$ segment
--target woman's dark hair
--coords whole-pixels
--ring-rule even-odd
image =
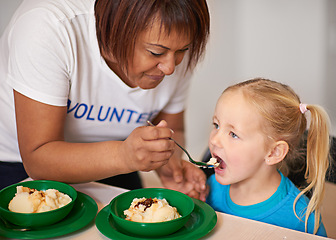
[[[168,33],[173,30],[190,37],[191,41],[188,68],[193,68],[197,63],[204,53],[209,33],[210,25],[210,19],[206,0],[96,0],[95,6],[96,30],[98,42],[101,54],[105,59],[113,59],[117,60],[121,67],[127,69],[127,65],[129,57],[133,56],[134,48],[136,39],[142,31],[152,24],[154,19],[158,16],[161,21],[161,26]]]

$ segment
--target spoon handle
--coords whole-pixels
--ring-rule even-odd
[[[186,155],[187,155],[190,162],[200,167],[207,168],[211,168],[215,166],[212,165],[208,165],[208,164],[204,162],[200,162],[193,160],[188,151],[178,143],[177,142],[177,141],[172,138],[168,138],[173,141],[174,141],[175,144],[182,150],[183,150]],[[155,126],[154,124],[149,121],[146,122],[151,126]]]

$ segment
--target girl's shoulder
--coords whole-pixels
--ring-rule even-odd
[[[285,179],[287,186],[288,191],[287,200],[289,208],[289,209],[293,209],[294,203],[295,203],[295,212],[297,216],[296,217],[293,211],[293,218],[296,219],[296,228],[293,228],[300,231],[305,231],[305,221],[304,223],[306,211],[309,201],[310,201],[308,197],[304,194],[298,198],[296,204],[295,200],[297,197],[301,192],[297,186],[289,179],[285,177]],[[314,212],[309,216],[308,221],[308,231],[309,233],[313,233],[314,228],[315,216],[315,212]],[[323,236],[327,236],[325,228],[322,221],[321,224],[318,230],[317,235]],[[293,222],[293,226],[295,226],[295,222]]]
[[[288,197],[294,201],[294,200],[301,192],[299,189],[289,178],[284,176],[283,178],[286,185],[286,186],[288,193]],[[305,195],[303,194],[298,200],[297,202],[300,207],[306,208],[308,203],[309,203],[309,198]]]

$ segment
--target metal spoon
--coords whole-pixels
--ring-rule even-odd
[[[16,225],[13,224],[4,219],[1,215],[0,218],[0,220],[4,223],[5,227],[6,228],[10,230],[23,232],[28,231],[30,231],[30,229],[26,228],[21,228],[20,226]]]
[[[190,162],[198,166],[198,167],[207,168],[212,168],[217,167],[213,164],[211,164],[204,162],[199,162],[192,159],[192,158],[186,149],[183,147],[172,138],[168,138],[173,141],[174,141],[175,144],[182,150],[183,150],[186,155],[187,155]],[[154,124],[149,121],[146,122],[151,126],[155,126]]]

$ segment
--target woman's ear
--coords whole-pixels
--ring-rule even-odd
[[[266,164],[271,165],[277,164],[278,163],[284,159],[287,154],[289,150],[289,146],[287,142],[285,141],[277,141],[275,143],[270,150],[269,154],[266,156],[265,160]]]

